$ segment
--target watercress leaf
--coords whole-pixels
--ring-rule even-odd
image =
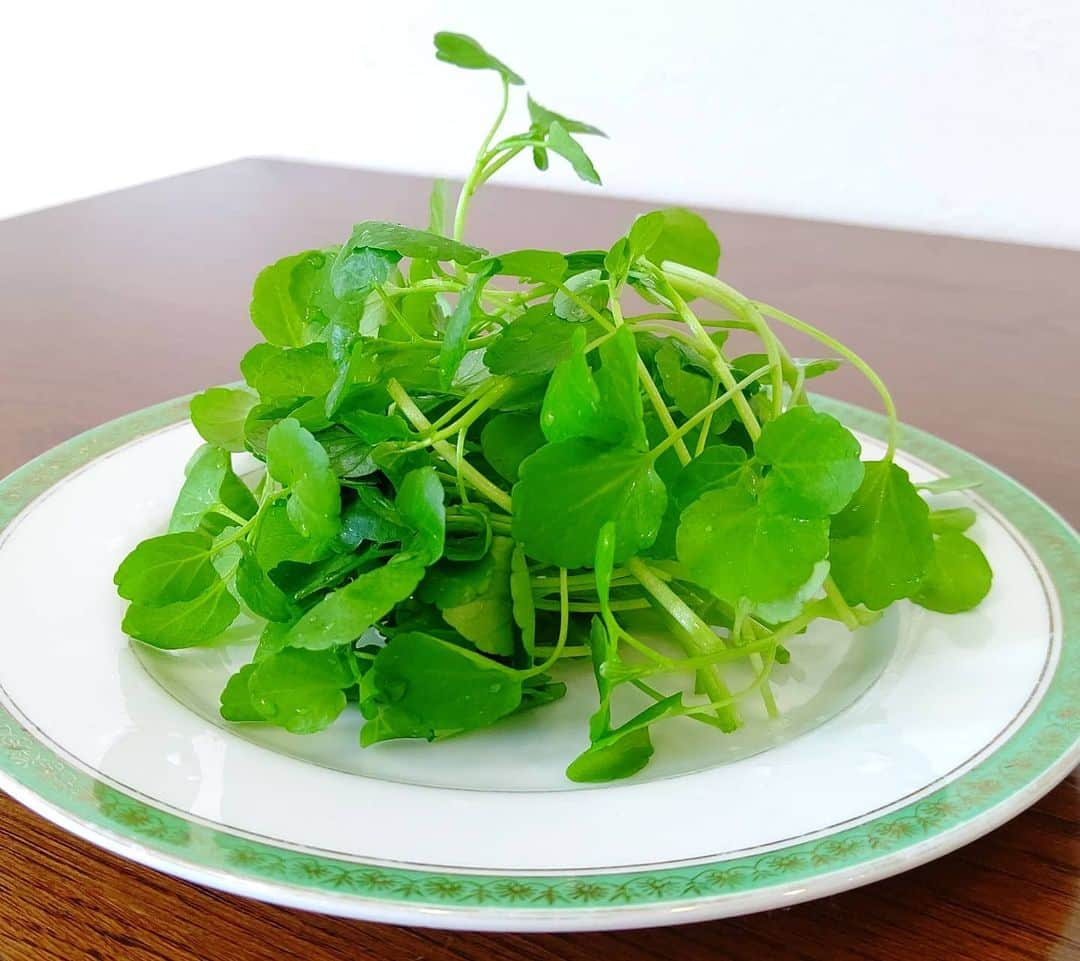
[[[474,39],[464,34],[441,31],[434,36],[437,59],[465,69],[483,69],[492,70],[500,74],[506,82],[512,85],[520,85],[524,83],[523,78],[502,62],[489,53]]]
[[[464,637],[486,653],[509,657],[514,651],[513,618],[510,584],[510,568],[513,543],[509,538],[495,537],[490,552],[490,570],[487,578],[475,593],[462,603],[451,606],[441,605],[443,618]]]
[[[794,358],[793,363],[796,370],[802,369],[804,381],[822,376],[839,368],[843,363],[840,359],[828,358],[815,359],[799,358]],[[748,374],[770,363],[766,354],[758,352],[743,354],[732,359],[731,364],[744,371]],[[793,382],[793,377],[789,382]]]
[[[410,472],[426,467],[433,466],[431,454],[423,450],[409,450],[396,442],[386,442],[375,445],[372,449],[372,457],[392,485],[399,490]]]
[[[347,703],[345,691],[357,683],[358,675],[353,655],[347,650],[305,650],[286,648],[259,662],[249,676],[248,685],[252,706],[265,720],[296,734],[311,734],[325,729],[341,714]]]
[[[708,447],[679,471],[669,486],[671,497],[682,511],[707,491],[735,485],[747,475],[748,464],[747,455],[742,448],[729,445],[719,444]]]
[[[991,568],[978,544],[957,530],[947,529],[934,539],[934,551],[926,572],[912,598],[913,602],[932,611],[951,614],[972,610],[986,597],[991,588],[993,576]]]
[[[519,480],[512,490],[512,534],[529,556],[543,562],[569,568],[586,567],[593,563],[596,540],[605,522],[614,522],[616,533],[615,560],[617,564],[647,547],[656,537],[667,502],[666,488],[654,470],[652,456],[627,448],[610,448],[591,440],[578,438],[544,446],[521,463]]]
[[[327,595],[303,615],[290,630],[287,639],[287,646],[312,650],[322,650],[353,642],[389,613],[395,605],[412,595],[424,574],[424,566],[416,560],[399,555],[380,567],[361,574],[348,584]]]
[[[334,475],[340,478],[355,479],[369,476],[377,471],[378,467],[372,456],[373,444],[357,436],[350,431],[339,426],[335,426],[314,434],[315,438],[327,453],[330,468]]]
[[[643,406],[637,371],[638,357],[634,336],[626,326],[619,328],[599,346],[601,365],[596,374],[596,381],[600,394],[601,406],[606,416],[618,424],[618,438],[643,451],[648,449],[643,413]]]
[[[861,447],[857,439],[835,417],[798,405],[764,425],[755,447],[757,461],[770,467],[761,491],[762,502],[766,508],[805,517],[820,517],[838,513],[850,500],[862,482],[864,470],[860,457]]]
[[[817,563],[807,581],[788,597],[756,605],[755,616],[767,623],[776,624],[793,619],[801,613],[806,603],[820,593],[830,569],[830,564],[826,559]]]
[[[453,384],[467,349],[467,340],[477,315],[480,311],[480,293],[494,269],[494,264],[490,264],[487,268],[474,275],[462,291],[446,325],[439,361],[440,378],[443,389],[447,389]]]
[[[368,542],[378,545],[404,540],[409,534],[394,504],[373,487],[358,487],[355,498],[342,511],[339,540],[348,550],[355,550],[361,543]]]
[[[695,268],[711,275],[716,273],[721,252],[719,242],[703,218],[684,208],[675,207],[657,211],[663,216],[663,225],[659,235],[643,253],[646,258],[658,266],[667,260]]]
[[[494,417],[485,424],[480,435],[481,450],[488,463],[504,478],[512,483],[518,479],[519,466],[524,459],[544,444],[545,438],[535,413],[502,413]]]
[[[599,783],[629,777],[641,771],[648,763],[655,751],[647,728],[639,728],[616,740],[599,745],[593,745],[572,761],[566,770],[567,779],[579,783]]]
[[[863,482],[845,509],[832,519],[830,558],[833,578],[849,604],[861,603],[874,610],[880,610],[897,600],[914,594],[934,554],[928,507],[912,484],[905,469],[887,461],[866,462]]]
[[[475,655],[426,633],[413,631],[396,635],[376,656],[373,666],[373,680],[380,700],[409,714],[431,732],[469,730],[487,726],[513,711],[520,704],[522,693],[521,682],[515,673],[480,655]]]
[[[604,266],[609,276],[616,286],[620,285],[624,282],[630,266],[629,243],[625,237],[617,240],[608,251],[604,259]]]
[[[307,537],[300,533],[290,519],[288,509],[284,500],[278,500],[266,507],[260,517],[255,545],[255,555],[260,567],[270,573],[282,562],[290,561],[307,564],[317,562],[329,553],[332,542]]]
[[[947,493],[968,490],[980,486],[981,482],[976,479],[968,478],[962,477],[942,477],[929,481],[919,482],[914,485],[917,489],[931,493]]]
[[[215,524],[211,517],[215,508],[222,505],[247,518],[254,514],[256,506],[250,493],[233,472],[228,452],[210,445],[202,445],[185,466],[185,480],[178,495],[169,524],[169,532],[192,531],[204,527],[216,534],[223,526],[220,517]]]
[[[549,156],[546,148],[539,146],[532,147],[532,155],[535,167],[540,171],[546,171],[549,166]]]
[[[555,251],[525,249],[501,254],[473,262],[467,266],[468,272],[480,272],[490,267],[493,274],[503,276],[512,276],[539,283],[547,283],[555,285],[561,283],[567,268],[566,257]]]
[[[443,554],[445,544],[446,518],[444,491],[433,466],[425,466],[410,471],[404,478],[398,490],[395,505],[404,523],[412,532],[402,547],[426,566],[431,564]]]
[[[595,127],[577,120],[572,119],[550,110],[537,103],[530,95],[527,99],[528,112],[533,125],[541,132],[548,130],[553,123],[558,122],[567,132],[607,137],[602,131]]]
[[[579,327],[574,335],[570,355],[556,365],[545,393],[540,415],[540,427],[547,441],[555,442],[577,437],[591,437],[613,443],[618,440],[619,426],[602,409],[600,392],[586,358],[584,329]]]
[[[346,244],[337,255],[331,273],[334,294],[341,300],[354,303],[365,303],[375,288],[386,284],[394,273],[397,264],[401,259],[401,254],[396,251]]]
[[[695,581],[725,602],[734,605],[744,598],[754,604],[777,600],[792,594],[811,577],[815,564],[826,557],[829,549],[827,520],[807,519],[771,512],[763,508],[748,491],[738,488],[724,487],[706,492],[683,511],[677,535],[677,555]]]
[[[120,564],[114,576],[114,582],[121,597],[144,604],[155,606],[192,599],[210,587],[218,578],[210,559],[211,537],[203,531],[195,530],[167,534],[142,541]]]
[[[406,257],[466,265],[485,256],[488,252],[484,249],[459,242],[439,234],[382,221],[365,221],[355,225],[351,237],[342,249],[343,255],[351,250],[372,250],[391,251]]]
[[[601,185],[601,180],[590,159],[582,147],[570,134],[562,124],[557,121],[552,121],[548,129],[546,144],[549,149],[558,154],[568,161],[580,179],[592,184]]]
[[[495,572],[495,557],[490,551],[482,557],[472,562],[453,562],[442,560],[429,569],[417,592],[418,598],[423,602],[434,605],[441,610],[470,603],[485,593],[490,585]]]
[[[441,236],[445,234],[446,226],[447,194],[447,181],[442,178],[437,178],[433,180],[429,198],[429,211],[428,232]]]
[[[933,533],[939,534],[949,530],[961,532],[965,531],[975,524],[977,516],[974,510],[968,507],[960,507],[930,511],[929,520]]]
[[[557,317],[577,323],[584,323],[593,316],[583,304],[586,304],[595,311],[599,311],[607,305],[609,294],[607,283],[599,269],[591,269],[574,275],[564,281],[565,290],[561,289],[554,294],[551,305]],[[576,301],[570,294],[576,295]]]
[[[191,419],[197,431],[207,442],[230,451],[241,451],[245,450],[244,423],[250,411],[258,402],[258,397],[248,390],[214,387],[192,397],[190,404]]]
[[[227,629],[239,614],[239,605],[220,578],[216,578],[209,588],[193,598],[157,606],[135,603],[129,606],[121,626],[124,634],[157,648],[171,650],[198,646],[212,641]]]
[[[326,343],[318,342],[295,348],[283,348],[264,343],[255,346],[241,359],[240,368],[246,382],[257,391],[264,402],[280,402],[295,398],[323,396],[334,386],[338,371],[328,356]]]
[[[513,619],[519,629],[523,648],[530,661],[535,656],[536,636],[536,614],[530,574],[524,551],[520,545],[514,545],[510,567],[510,585]]]
[[[712,397],[713,382],[711,378],[688,364],[685,354],[677,348],[673,342],[667,341],[656,351],[655,360],[664,390],[684,416],[692,416],[709,403]]]
[[[289,518],[300,533],[314,540],[329,541],[336,537],[340,523],[340,490],[337,479],[330,467],[328,454],[311,433],[305,429],[293,418],[286,418],[270,429],[267,440],[267,469],[271,477],[290,489],[287,505]]]
[[[267,575],[259,564],[254,552],[245,540],[238,543],[242,554],[236,570],[235,588],[241,599],[254,614],[272,621],[291,622],[299,613],[289,598]]]
[[[504,329],[488,347],[484,357],[485,364],[493,374],[512,375],[546,374],[551,372],[559,361],[571,355],[574,332],[581,325],[561,318],[555,314],[552,302],[545,302],[531,307]],[[591,338],[599,334],[599,326],[592,322],[584,324],[587,337]]]
[[[284,622],[269,621],[263,628],[255,651],[253,655],[253,662],[257,663],[280,651],[285,648],[287,635],[291,625]]]
[[[602,250],[581,250],[565,254],[567,262],[567,270],[564,280],[585,271],[603,268],[606,252]]]
[[[244,666],[230,677],[220,696],[220,713],[222,718],[231,722],[261,722],[265,720],[253,703],[249,689],[249,681],[257,665],[253,663]]]
[[[627,235],[629,260],[633,262],[650,250],[659,239],[664,229],[666,217],[664,211],[652,211],[636,218]]]

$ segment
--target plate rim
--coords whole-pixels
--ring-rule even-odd
[[[592,930],[685,923],[797,903],[877,880],[929,861],[976,839],[1027,808],[1063,779],[1080,760],[1080,588],[1080,537],[1056,511],[1018,482],[976,456],[926,432],[903,425],[901,450],[951,472],[977,473],[982,484],[979,493],[1012,524],[1033,549],[1054,585],[1061,610],[1061,654],[1053,676],[1027,720],[991,756],[920,800],[839,832],[759,854],[682,867],[634,869],[612,874],[481,874],[372,865],[309,854],[238,836],[170,813],[94,778],[51,751],[0,704],[0,789],[62,828],[112,852],[186,880],[274,903],[354,918],[448,928],[529,931]],[[110,451],[187,418],[190,394],[128,414],[67,440],[0,480],[0,531],[51,487]],[[886,419],[859,406],[815,395],[814,405],[873,437],[881,437]]]

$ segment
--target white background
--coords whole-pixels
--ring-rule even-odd
[[[441,28],[470,32],[527,78],[539,102],[604,128],[612,138],[591,149],[608,191],[625,195],[1080,248],[1080,4],[1073,0],[946,0],[935,2],[688,0],[613,3],[608,0],[338,2],[189,2],[173,4],[106,1],[5,4],[0,27],[0,217],[242,156],[267,154],[413,172],[461,175],[496,104],[495,75],[459,71],[433,60],[430,35]],[[508,182],[587,189],[564,167],[539,176],[523,157],[500,176]]]

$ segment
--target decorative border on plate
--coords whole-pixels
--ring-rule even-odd
[[[704,865],[599,875],[499,876],[368,866],[253,841],[170,814],[91,777],[51,752],[0,706],[0,787],[9,781],[18,795],[30,794],[91,835],[110,837],[135,857],[144,850],[186,868],[177,872],[196,877],[201,870],[242,883],[263,881],[311,892],[436,908],[589,909],[661,904],[742,894],[858,867],[924,843],[973,821],[1052,771],[1063,777],[1080,756],[1080,537],[1055,512],[1017,483],[980,460],[925,432],[905,427],[903,449],[951,473],[979,476],[980,494],[1025,534],[1049,571],[1062,604],[1062,656],[1044,697],[1026,723],[995,753],[967,773],[922,800],[855,827],[757,856],[740,857]],[[61,444],[0,481],[0,530],[58,480],[119,445],[186,418],[188,398],[181,398],[122,417]],[[884,418],[854,406],[818,396],[814,403],[864,433],[881,437]]]

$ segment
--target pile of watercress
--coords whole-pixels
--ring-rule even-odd
[[[651,757],[650,725],[681,716],[730,732],[740,726],[739,701],[753,692],[775,716],[769,673],[796,653],[798,636],[819,617],[856,629],[902,598],[943,613],[970,610],[988,591],[992,574],[979,547],[963,533],[975,517],[966,509],[932,511],[895,457],[898,424],[888,390],[862,359],[827,334],[716,279],[720,246],[703,219],[681,208],[644,213],[607,251],[516,250],[495,255],[462,241],[470,200],[480,186],[523,150],[544,170],[555,153],[588,182],[600,181],[578,138],[601,131],[528,101],[529,129],[499,139],[510,91],[523,79],[467,36],[439,33],[437,58],[460,67],[495,72],[503,100],[446,225],[443,185],[433,190],[427,231],[372,220],[358,224],[344,245],[291,255],[264,269],[255,281],[250,317],[264,338],[239,363],[246,387],[213,387],[191,400],[191,418],[206,444],[191,458],[167,533],[139,543],[115,573],[116,589],[129,603],[122,630],[139,642],[170,650],[214,643],[243,612],[266,622],[251,662],[230,679],[221,696],[221,714],[230,721],[269,723],[302,735],[325,729],[354,701],[362,714],[361,745],[397,738],[437,739],[477,729],[564,696],[554,672],[566,658],[591,660],[600,702],[567,775],[577,781],[606,781],[637,773]],[[891,424],[884,458],[863,462],[859,441],[837,419],[814,409],[805,384],[843,361],[863,371],[880,395]],[[790,327],[819,341],[835,359],[795,360],[773,330]],[[612,692],[622,684],[637,687],[652,703],[633,717],[612,717]],[[255,484],[234,474],[231,454],[247,450],[266,465]],[[754,683],[733,692],[724,677],[735,661],[752,666]],[[752,334],[759,351],[730,357],[726,341],[734,330]]]

